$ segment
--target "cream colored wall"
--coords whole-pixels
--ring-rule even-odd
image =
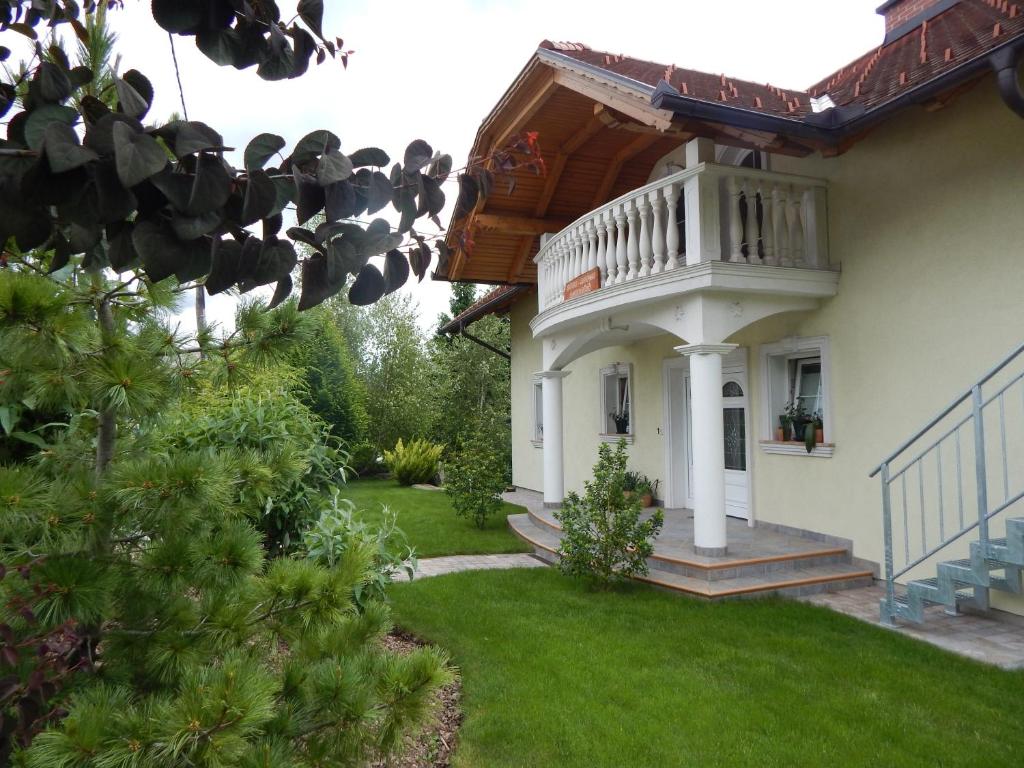
[[[772,170],[829,177],[829,230],[831,259],[842,266],[839,294],[814,312],[773,318],[746,329],[729,340],[749,347],[754,437],[760,439],[761,377],[758,346],[790,336],[829,336],[831,347],[831,402],[836,449],[832,459],[753,452],[753,501],[755,518],[852,539],[856,556],[882,561],[879,483],[867,475],[879,460],[1024,339],[1024,155],[1024,124],[999,99],[991,77],[941,111],[915,109],[886,123],[838,158],[772,158]],[[634,362],[637,400],[637,439],[631,450],[635,467],[660,480],[664,474],[661,363],[678,341],[663,338],[593,353],[573,363],[565,387],[567,490],[581,488],[597,450],[598,370],[612,361]],[[540,368],[541,350],[529,335],[528,321],[536,309],[520,306],[513,315],[513,415],[517,485],[541,488],[541,452],[523,438],[533,421],[519,417],[532,404],[519,378]],[[998,604],[1024,613],[1024,603],[994,596]]]
[[[887,454],[1024,339],[1024,217],[1019,213],[1024,199],[1024,123],[999,101],[993,81],[987,80],[946,109],[931,114],[917,109],[885,125],[839,158],[806,162],[774,157],[772,169],[830,177],[829,199],[831,259],[842,267],[839,295],[811,314],[772,320],[738,334],[732,341],[753,346],[788,336],[829,336],[832,355],[831,388],[836,450],[832,460],[754,453],[754,502],[758,518],[853,539],[857,555],[880,562],[882,556],[879,482],[867,474]],[[752,382],[760,393],[759,359],[752,354]],[[943,560],[958,552],[943,552]]]
[[[534,374],[542,369],[542,351],[540,341],[533,339],[529,323],[537,311],[537,293],[532,293],[514,305],[510,313],[511,329],[511,356],[510,373],[511,397],[513,485],[538,491],[543,490],[543,457],[541,448],[533,446],[533,394]]]
[[[665,467],[662,416],[662,359],[674,356],[672,339],[667,335],[626,346],[609,347],[583,356],[565,367],[571,374],[563,380],[564,471],[566,492],[583,490],[583,482],[591,476],[591,469],[597,458],[601,425],[600,370],[613,363],[633,363],[634,441],[629,447],[630,467],[662,482],[659,497],[663,491]],[[528,323],[536,312],[536,298],[532,297],[519,303],[512,311],[512,400],[513,484],[538,491],[543,488],[543,449],[532,444],[533,416],[533,374],[541,369],[541,342],[532,338]]]

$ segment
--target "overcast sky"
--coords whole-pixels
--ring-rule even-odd
[[[518,3],[471,0],[345,2],[326,0],[325,34],[343,37],[346,47],[355,50],[347,70],[329,60],[298,80],[266,83],[253,72],[218,67],[201,55],[189,39],[175,38],[189,117],[210,124],[224,135],[228,146],[243,148],[255,134],[266,131],[285,136],[289,146],[311,130],[325,127],[340,136],[344,152],[377,145],[399,159],[410,139],[421,138],[455,158],[457,168],[464,162],[479,124],[544,38],[582,42],[593,48],[790,88],[804,88],[881,43],[884,21],[873,11],[881,0],[696,0],[608,2],[600,0],[524,0]],[[120,37],[121,71],[136,67],[152,80],[157,93],[151,120],[181,110],[167,36],[152,22],[148,0],[125,0],[125,9],[111,15]],[[448,305],[449,284],[431,283],[428,277],[423,284],[408,286],[421,304],[421,323],[428,328]],[[207,306],[214,320],[230,318],[234,299],[219,296]],[[285,15],[295,7],[293,0],[278,0]]]

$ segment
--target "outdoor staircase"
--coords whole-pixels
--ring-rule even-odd
[[[1008,517],[1010,509],[1024,498],[1024,475],[1010,473],[1021,462],[1009,459],[1014,450],[1021,451],[1024,438],[1024,369],[1024,356],[1023,344],[958,398],[870,473],[881,477],[886,595],[880,604],[881,622],[892,625],[896,620],[924,622],[928,605],[942,605],[948,614],[958,615],[963,607],[988,611],[991,590],[1017,595],[1024,595],[1024,517]],[[955,545],[963,549],[968,532],[978,536],[968,544],[969,556],[937,562],[935,577],[909,579],[904,588],[898,583],[901,576],[936,559]],[[1002,522],[1006,526],[1004,537],[991,536],[989,529]],[[897,469],[895,465],[900,456],[908,453],[914,457]],[[1001,492],[1002,498],[998,504],[990,504],[990,497]],[[963,471],[964,463],[973,464],[973,471]],[[1006,417],[1011,407],[1020,412]],[[973,494],[975,504],[965,503]]]
[[[735,553],[721,558],[702,557],[693,553],[689,510],[667,510],[665,527],[655,543],[655,551],[647,561],[649,573],[636,579],[661,588],[711,600],[779,594],[792,597],[872,585],[875,574],[870,567],[854,561],[849,547],[819,540],[748,527],[744,521],[730,520],[730,550],[737,543]],[[557,563],[562,531],[552,511],[537,504],[528,506],[529,513],[509,516],[508,521],[512,531],[533,546],[536,556],[548,562]]]
[[[1018,595],[1024,594],[1024,518],[1014,518],[1006,521],[1008,537],[990,540],[986,549],[979,540],[970,543],[970,558],[941,562],[937,565],[937,577],[913,580],[907,583],[905,595],[895,598],[892,618],[899,618],[920,623],[924,621],[927,604],[941,604],[949,614],[956,615],[964,604],[982,610],[988,609],[988,590],[995,590]],[[1002,570],[1003,576],[992,575]]]

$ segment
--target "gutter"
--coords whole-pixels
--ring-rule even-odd
[[[1024,95],[1017,77],[1017,69],[1024,51],[1024,37],[1017,37],[1006,42],[984,55],[963,63],[901,94],[896,98],[869,109],[856,105],[837,107],[799,119],[791,119],[705,101],[682,95],[665,81],[660,81],[651,98],[654,107],[673,111],[677,115],[751,129],[816,140],[833,146],[883,120],[902,108],[937,95],[955,83],[990,69],[996,73],[1002,98],[1010,109],[1024,118]]]

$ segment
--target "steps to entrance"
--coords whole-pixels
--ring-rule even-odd
[[[738,530],[747,535],[734,537],[739,540],[736,553],[720,558],[702,557],[692,553],[692,543],[685,542],[686,520],[674,519],[685,514],[686,510],[672,510],[662,534],[656,542],[654,555],[648,559],[649,575],[637,579],[660,587],[708,599],[720,599],[773,594],[800,596],[841,589],[869,586],[873,583],[873,571],[854,564],[848,549],[794,536],[738,526]],[[560,527],[549,510],[533,509],[526,514],[509,516],[508,520],[511,530],[534,547],[536,554],[549,562],[557,562],[557,551],[562,536]]]
[[[925,610],[928,605],[943,605],[947,613],[956,614],[964,605],[985,611],[989,606],[989,590],[995,590],[1020,595],[1024,592],[1024,518],[1013,518],[1006,521],[1006,538],[989,539],[986,547],[978,540],[970,543],[970,558],[943,562],[937,565],[937,577],[908,581],[904,594],[896,596],[892,607],[883,599],[881,606],[882,620],[891,622],[894,618],[920,623],[925,620]]]

